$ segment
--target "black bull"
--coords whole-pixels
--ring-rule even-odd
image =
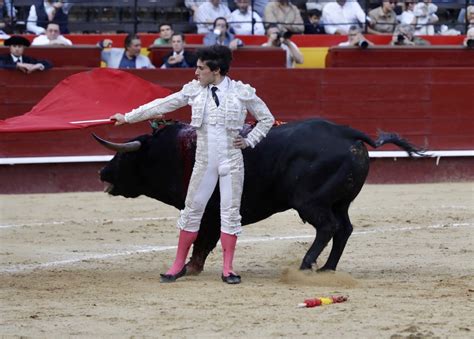
[[[375,148],[388,143],[397,145],[411,156],[423,152],[395,134],[381,133],[376,141],[360,131],[319,119],[311,119],[273,127],[267,136],[253,149],[248,148],[243,151],[245,170],[244,186],[241,207],[242,225],[254,223],[282,211],[295,208],[301,218],[315,227],[317,236],[303,259],[300,269],[310,269],[331,238],[334,242],[328,259],[322,270],[335,270],[353,228],[348,213],[349,206],[361,190],[369,171],[369,157],[364,142]],[[100,172],[101,180],[109,184],[108,193],[132,198],[143,195],[162,201],[179,209],[183,209],[190,175],[194,161],[196,136],[195,131],[188,125],[177,123],[155,130],[153,135],[142,135],[125,144],[115,144],[96,138],[103,145],[119,152],[114,157]],[[217,187],[206,208],[188,267],[188,273],[202,272],[207,255],[215,248],[220,235],[219,191]]]

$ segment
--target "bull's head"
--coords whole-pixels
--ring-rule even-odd
[[[100,179],[107,185],[104,191],[114,196],[119,195],[126,197],[136,197],[144,193],[143,192],[141,182],[140,168],[141,164],[140,160],[142,142],[138,140],[134,140],[126,143],[116,143],[105,140],[93,134],[94,139],[108,149],[117,152],[113,159],[100,170]]]

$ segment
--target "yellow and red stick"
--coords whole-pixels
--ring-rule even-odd
[[[340,303],[344,302],[348,300],[348,296],[333,296],[329,297],[324,297],[304,300],[304,303],[302,303],[298,304],[298,307],[303,308],[309,308],[323,305],[327,305],[335,303]]]

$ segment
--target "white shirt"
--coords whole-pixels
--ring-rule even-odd
[[[235,34],[246,35],[252,35],[252,18],[251,14],[252,12],[250,6],[246,13],[242,14],[239,9],[234,10],[231,14],[228,20],[230,27],[232,27],[235,33]],[[264,35],[265,32],[261,17],[255,12],[253,12],[253,17],[255,20],[254,31],[254,35]]]
[[[322,14],[322,18],[321,20],[324,25],[325,31],[328,34],[334,34],[338,29],[346,35],[351,25],[359,23],[365,23],[366,19],[366,16],[358,2],[354,1],[347,1],[342,7],[336,2],[331,2],[326,4],[323,9]]]
[[[59,35],[57,39],[53,40],[49,40],[47,36],[45,35],[42,35],[35,37],[32,43],[33,46],[48,45],[59,45],[72,46],[72,42],[68,39],[61,35]]]
[[[13,60],[13,62],[17,63],[15,62],[21,63],[23,62],[22,59],[21,55],[20,57],[17,57],[12,54],[11,55],[11,56]]]
[[[222,4],[219,4],[218,7],[214,7],[212,3],[208,2],[201,4],[195,13],[194,19],[197,25],[198,29],[197,34],[204,34],[212,31],[213,27],[212,23],[219,17],[223,17],[227,19],[231,13],[228,7]],[[205,24],[206,22],[210,22],[210,24]]]

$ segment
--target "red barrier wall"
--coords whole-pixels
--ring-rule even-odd
[[[278,120],[288,121],[312,117],[323,117],[338,123],[348,124],[374,136],[377,130],[396,131],[413,142],[431,149],[445,150],[474,149],[473,135],[474,125],[471,98],[474,91],[474,73],[472,68],[437,68],[389,69],[367,68],[335,69],[233,69],[229,76],[253,84]],[[11,112],[20,107],[27,111],[50,89],[63,78],[78,71],[77,69],[53,69],[47,72],[28,75],[19,72],[0,70],[0,119],[12,116]],[[86,136],[89,131],[71,131],[65,132],[24,134],[8,133],[1,135],[0,157],[32,155],[29,145],[42,146],[34,152],[38,155],[77,155],[78,151],[85,154],[103,154],[102,149],[89,140],[78,150],[76,142]],[[175,91],[194,77],[194,70],[132,70],[134,74]],[[141,129],[148,131],[147,123],[131,126],[130,134],[124,129],[103,128],[106,137],[118,138],[132,136]],[[183,108],[169,116],[174,119],[189,121],[189,108]],[[54,147],[57,142],[63,147]]]
[[[334,47],[330,48],[326,57],[326,67],[432,67],[474,67],[474,49],[466,48],[462,46],[420,46],[416,47],[410,46],[376,46],[363,50],[357,47]]]

